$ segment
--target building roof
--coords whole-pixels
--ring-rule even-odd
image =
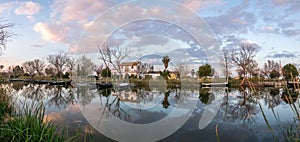
[[[139,62],[124,62],[119,65],[120,66],[135,66],[141,63]]]

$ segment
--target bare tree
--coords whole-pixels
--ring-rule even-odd
[[[240,49],[236,51],[232,51],[231,58],[232,62],[238,67],[238,71],[243,78],[241,85],[244,84],[245,80],[247,79],[247,75],[251,75],[253,72],[253,67],[257,64],[255,60],[254,61],[255,54],[256,56],[257,47],[256,47],[252,44],[246,43],[244,43],[240,45]]]
[[[64,66],[67,62],[68,57],[67,56],[65,53],[58,53],[60,54],[53,55],[49,55],[47,58],[48,62],[53,65],[60,77],[60,79],[63,72]]]
[[[193,79],[195,74],[196,73],[194,69],[191,69],[191,75]]]
[[[183,65],[178,65],[180,66],[176,67],[176,71],[182,76],[185,76],[190,72],[189,69],[187,65],[181,64]]]
[[[266,77],[270,78],[270,73],[274,70],[278,71],[278,72],[280,71],[280,67],[279,63],[278,63],[273,60],[268,60],[267,63],[265,63],[261,71],[262,75],[266,76]]]
[[[80,58],[79,58],[77,62],[79,63],[80,68],[79,72],[80,71],[78,74],[80,75],[78,76],[86,76],[90,73],[93,73],[91,72],[96,70],[96,65],[92,62],[90,58],[89,58],[84,55]]]
[[[14,36],[15,35],[11,29],[13,26],[13,24],[11,23],[6,23],[5,19],[4,21],[3,18],[0,18],[0,56],[2,53],[3,49],[7,48],[6,47],[7,42],[11,39],[10,38]]]
[[[36,59],[32,61],[33,63],[33,67],[38,75],[42,75],[44,73],[42,73],[45,67],[45,65],[44,61],[38,60],[40,59]]]
[[[144,73],[148,72],[150,68],[150,65],[146,63],[142,63],[140,62],[137,67],[137,76],[139,77],[143,77],[144,75]]]
[[[22,66],[25,71],[32,77],[33,76],[35,71],[36,71],[34,67],[34,62],[32,61],[27,61],[23,63]]]
[[[108,47],[109,46],[104,46],[100,47],[98,46],[99,51],[100,55],[99,54],[99,59],[103,61],[106,67],[109,67],[109,63],[110,64],[112,65],[114,69],[116,69],[120,76],[121,74],[121,70],[120,65],[122,61],[123,60],[128,56],[129,52],[130,51],[126,49],[122,49],[119,47],[117,47],[113,49]]]
[[[45,70],[45,72],[48,76],[52,76],[55,75],[55,69],[52,65],[48,65]]]
[[[14,67],[13,70],[13,75],[16,76],[20,76],[24,74],[24,72],[23,68],[18,65]]]
[[[257,64],[254,60],[253,62],[250,62],[248,69],[248,70],[250,77],[258,77],[260,73],[260,68],[258,66],[258,62]]]
[[[223,48],[224,62],[225,67],[224,72],[227,82],[228,82],[228,79],[230,74],[230,70],[229,70],[231,67],[231,58],[228,56],[230,56],[228,50],[224,49]]]
[[[73,72],[75,64],[75,59],[72,57],[68,57],[66,60],[66,66],[70,72],[71,76],[73,75]]]

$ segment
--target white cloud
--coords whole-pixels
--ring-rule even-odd
[[[15,11],[15,14],[20,15],[34,15],[38,13],[41,9],[41,8],[40,4],[30,1],[28,2],[23,2],[19,3],[19,6],[15,9],[14,13]]]
[[[4,12],[9,11],[17,5],[17,2],[7,2],[5,3],[1,3],[0,6],[0,14],[2,14]]]
[[[62,23],[54,23],[48,24],[50,23],[44,23],[40,22],[34,25],[34,30],[41,33],[43,38],[44,39],[48,41],[56,42],[60,42],[64,40],[66,37],[65,33],[67,32]]]

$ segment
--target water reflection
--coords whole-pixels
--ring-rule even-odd
[[[67,86],[65,89],[65,86],[48,86],[47,88],[50,99],[49,98],[48,105],[51,106],[55,106],[59,108],[60,109],[65,109],[68,105],[72,105],[75,104],[76,100],[73,92],[71,88],[69,89]]]
[[[297,101],[299,94],[299,90],[289,89],[283,89],[281,97],[284,102],[288,104],[292,104]]]
[[[12,94],[16,94],[17,99],[30,101],[43,102],[46,106],[46,112],[48,117],[62,124],[72,132],[76,133],[78,127],[88,130],[92,127],[82,114],[78,105],[85,107],[86,111],[93,112],[95,118],[100,126],[102,121],[112,119],[112,117],[133,124],[148,124],[162,120],[168,116],[178,107],[194,102],[196,103],[196,107],[188,121],[177,131],[162,141],[198,141],[199,139],[215,141],[215,127],[219,123],[219,133],[221,141],[237,141],[236,136],[233,136],[229,131],[235,132],[238,136],[243,134],[243,141],[274,141],[275,138],[279,141],[296,137],[297,135],[289,135],[288,132],[298,134],[299,91],[278,88],[269,88],[259,89],[255,92],[248,88],[227,88],[211,89],[207,88],[183,90],[179,88],[168,88],[164,91],[140,87],[136,87],[125,90],[110,89],[98,90],[94,85],[84,85],[75,87],[40,85],[14,83],[12,84],[3,84]],[[95,141],[112,141],[93,129],[87,132],[95,134]],[[213,120],[206,124],[202,124],[203,129],[200,129],[196,126],[205,114],[206,120],[210,114]],[[213,108],[214,115],[205,112],[206,106],[216,106],[220,104],[220,109]],[[179,118],[186,113],[182,112],[173,116],[175,124],[175,119]],[[102,112],[100,114],[94,113],[96,112]],[[203,132],[208,135],[202,135]]]
[[[281,96],[280,89],[278,88],[272,88],[268,91],[264,91],[262,94],[262,98],[264,99],[265,106],[266,104],[268,107],[269,108],[273,108],[279,105],[280,105],[281,101],[282,100],[280,96]]]
[[[162,103],[163,107],[163,108],[167,109],[170,105],[169,100],[168,102],[168,98],[170,95],[170,91],[166,91],[164,94],[164,98]]]
[[[223,121],[239,121],[242,126],[243,127],[249,129],[247,128],[251,128],[251,126],[254,122],[255,124],[255,118],[258,113],[257,103],[257,99],[252,92],[248,89],[243,88],[239,88],[239,90],[237,90],[234,92],[232,92],[235,96],[236,94],[235,99],[229,99],[228,96],[230,94],[225,94],[227,95],[226,105],[226,109]]]
[[[210,89],[211,88],[203,88],[199,89],[199,98],[202,103],[207,104],[205,105],[212,104],[210,103],[214,100],[214,96],[210,91],[209,93]]]
[[[41,85],[34,85],[30,84],[26,86],[25,86],[22,91],[21,95],[22,95],[26,98],[32,100],[38,101],[38,102],[42,101],[45,95],[47,95],[45,91],[44,93],[45,86]]]

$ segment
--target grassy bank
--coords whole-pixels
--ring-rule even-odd
[[[64,131],[58,131],[57,126],[52,121],[44,122],[44,118],[45,108],[43,104],[30,104],[24,103],[17,107],[13,103],[13,101],[11,97],[7,95],[5,89],[0,88],[0,93],[0,142],[13,141],[21,142],[26,141],[39,141],[52,142],[71,141],[73,138],[67,138]]]

